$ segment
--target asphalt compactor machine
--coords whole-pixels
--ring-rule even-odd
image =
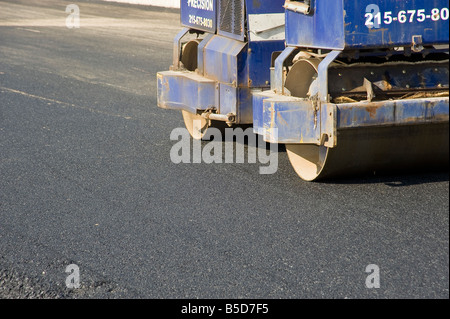
[[[255,133],[263,135],[266,142],[285,144],[289,159],[296,173],[304,180],[311,181],[342,175],[404,169],[440,168],[449,169],[449,0],[310,0],[298,1],[262,0],[181,0],[181,22],[184,28],[175,39],[173,64],[169,71],[158,72],[158,107],[181,110],[188,130],[194,138],[201,139],[211,126],[251,124]],[[193,126],[194,120],[202,125]]]

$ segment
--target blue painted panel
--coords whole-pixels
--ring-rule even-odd
[[[314,8],[312,15],[307,15],[286,10],[286,41],[288,46],[299,46],[342,50],[345,46],[344,31],[344,27],[343,4],[342,0],[315,0],[312,4]]]
[[[315,113],[310,101],[287,97],[278,97],[275,99],[265,99],[263,103],[263,127],[268,134],[265,135],[265,140],[274,143],[297,143],[314,144],[319,142],[320,129],[314,126],[314,119]],[[273,129],[277,129],[277,140],[270,140],[270,137],[273,137],[271,133]]]
[[[261,92],[263,93],[253,94],[252,98],[253,108],[253,131],[258,134],[262,135],[264,126],[263,119],[263,103],[265,99],[270,98],[270,94],[266,94],[269,92]]]
[[[378,127],[401,125],[415,125],[429,123],[444,123],[449,121],[449,97],[430,98],[403,100],[389,100],[369,103],[365,102],[342,104],[323,103],[321,108],[327,112],[336,107],[336,129],[360,128],[365,127]],[[274,128],[278,128],[278,139],[270,142],[287,143],[319,143],[320,129],[314,127],[314,112],[308,100],[300,99],[276,94],[272,91],[253,94],[253,123],[255,133],[262,134]],[[322,116],[322,121],[327,117]]]
[[[283,6],[285,2],[285,0],[250,0],[246,1],[247,10],[247,14],[255,14],[276,13],[284,13],[285,10],[284,10]]]
[[[449,39],[449,0],[444,0],[344,0],[345,4],[345,25],[346,47],[365,47],[394,46],[411,45],[413,35],[421,35],[424,44],[437,44],[448,43]],[[434,17],[433,12],[439,13]]]
[[[252,124],[252,98],[251,91],[247,88],[237,88],[224,84],[219,84],[220,88],[220,103],[219,108],[220,114],[225,114],[232,113],[237,115],[236,120],[238,124]]]
[[[197,67],[198,73],[202,75],[204,74],[204,49],[205,47],[213,37],[215,35],[211,34],[207,34],[202,41],[198,46]]]
[[[181,24],[187,27],[212,33],[216,33],[217,23],[216,15],[217,9],[216,11],[217,4],[216,0],[181,0],[180,4],[181,12]]]
[[[270,81],[270,70],[272,57],[272,53],[276,51],[283,51],[285,47],[284,41],[264,41],[260,42],[250,42],[249,45],[250,52],[248,54],[248,66],[249,68],[248,77],[250,81],[249,84],[250,87],[269,87]]]
[[[338,121],[337,126],[339,129],[346,128],[352,128],[366,126],[391,125],[412,124],[419,124],[421,123],[449,121],[449,97],[442,98],[413,99],[409,100],[393,100],[367,103],[363,103],[338,104]]]
[[[408,46],[412,44],[412,36],[420,35],[424,44],[444,44],[449,42],[449,0],[336,0],[331,1],[313,0],[313,13],[307,15],[287,10],[286,15],[287,26],[286,35],[288,45],[341,50],[353,48],[373,48],[403,46]]]
[[[226,114],[231,113],[236,114],[237,110],[237,88],[234,87],[229,85],[224,84],[220,84],[220,91],[219,95],[220,97],[220,101],[219,110],[220,114]]]
[[[237,119],[239,124],[252,124],[253,122],[253,101],[252,97],[253,97],[252,91],[248,88],[244,88],[240,87],[242,88],[238,88],[238,98],[239,100],[237,116],[239,118]]]
[[[253,127],[255,133],[265,136],[265,141],[276,143],[319,143],[320,129],[314,126],[314,110],[311,105],[310,101],[293,97],[289,97],[277,94],[272,91],[267,91],[253,95]],[[271,133],[275,127],[278,131],[276,140],[272,140],[273,136]]]
[[[204,50],[204,56],[205,60],[204,65],[204,75],[209,78],[227,84],[232,84],[234,81],[237,86],[238,76],[238,67],[242,67],[242,65],[238,65],[238,56],[248,44],[242,42],[218,35],[217,35],[209,41]]]
[[[157,99],[158,107],[166,109],[186,110],[193,113],[198,109],[206,109],[213,106],[217,106],[216,97],[216,83],[213,81],[192,73],[173,71],[166,71],[157,73]]]

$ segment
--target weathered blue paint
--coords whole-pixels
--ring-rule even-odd
[[[335,143],[336,127],[333,125],[336,123],[337,109],[336,104],[325,103],[316,108],[310,100],[287,96],[280,95],[270,91],[254,94],[253,99],[254,132],[260,134],[264,135],[265,141],[272,143],[294,144],[299,143],[310,144]],[[271,134],[275,128],[278,134]],[[323,139],[326,134],[327,138]]]
[[[241,52],[245,53],[244,50],[246,43],[231,39],[218,35],[211,39],[204,49],[204,73],[205,77],[216,80],[223,83],[231,84],[234,82],[237,86],[238,76],[238,57]]]
[[[400,46],[412,46],[413,36],[422,46],[449,43],[448,19],[448,0],[406,0],[402,1],[386,0],[338,0],[334,1],[312,0],[312,14],[306,14],[286,10],[286,37],[287,47],[276,60],[272,86],[272,91],[255,94],[253,98],[253,113],[254,131],[261,134],[276,128],[279,134],[275,141],[270,133],[265,135],[266,140],[272,142],[287,143],[324,144],[330,147],[338,145],[337,130],[375,126],[416,125],[426,123],[449,122],[449,98],[422,98],[341,104],[330,103],[329,86],[329,67],[339,56],[349,54],[350,50],[365,49],[364,54],[369,56],[372,52],[379,56],[381,51],[375,50]],[[284,62],[293,55],[296,48],[333,49],[319,65],[316,86],[313,91],[317,92],[317,99],[301,99],[284,95]],[[420,66],[420,72],[409,72],[412,65],[404,68],[399,67],[391,70],[395,76],[390,76],[388,70],[380,75],[391,79],[393,86],[404,89],[417,87],[427,89],[448,87],[448,73],[435,67]],[[438,9],[441,18],[427,18],[422,22],[415,21],[410,10],[421,14],[430,15],[434,8]],[[376,14],[377,9],[381,12],[382,23],[368,27],[366,13]],[[388,26],[383,19],[390,16],[403,17],[402,9],[409,20],[402,23],[393,20]]]
[[[320,127],[314,127],[314,122],[315,114],[314,109],[309,101],[290,97],[281,97],[274,99],[265,99],[263,105],[263,127],[265,134],[265,138],[268,142],[275,143],[299,143],[318,144],[320,141]],[[274,129],[278,129],[278,140],[274,140],[274,135],[269,133]]]
[[[286,49],[283,41],[264,41],[258,42],[244,41],[245,34],[233,35],[220,32],[214,36],[218,23],[214,12],[214,29],[200,29],[209,32],[199,46],[197,72],[159,72],[158,77],[158,105],[163,108],[187,110],[193,112],[213,107],[221,114],[236,113],[236,123],[253,123],[255,132],[262,134],[267,131],[266,139],[271,142],[288,143],[322,143],[325,134],[332,148],[336,143],[336,130],[369,126],[417,124],[449,120],[449,98],[436,98],[405,100],[390,100],[378,102],[361,102],[345,104],[334,104],[329,102],[328,81],[329,65],[340,55],[355,49],[377,49],[403,45],[411,46],[413,36],[421,36],[422,45],[448,43],[448,19],[444,8],[448,8],[448,1],[438,0],[406,0],[402,1],[386,0],[312,0],[313,10],[310,15],[286,11],[286,27],[287,45]],[[318,81],[318,105],[310,100],[284,96],[283,62],[299,47],[308,47],[334,50],[319,64]],[[416,21],[401,23],[397,21],[388,25],[384,23],[384,12],[392,12],[392,17],[404,10],[425,10],[425,16],[437,7],[441,15],[439,21],[434,21],[430,18],[420,23]],[[284,0],[269,1],[257,0],[247,0],[243,11],[247,14],[279,13],[285,11],[282,7]],[[426,88],[432,88],[443,82],[441,73],[436,73],[430,69],[418,78],[408,76],[408,84],[420,83]],[[186,19],[205,10],[188,6],[187,0],[182,0],[182,17],[183,25],[199,30]],[[269,88],[271,55],[276,51],[283,51],[275,62],[274,82],[270,92],[254,93]],[[383,23],[368,28],[366,13],[374,13],[374,8],[383,13]],[[278,139],[273,141],[270,131],[278,128]],[[187,29],[177,37],[179,51],[180,39]],[[214,2],[216,12],[220,0]]]
[[[278,51],[283,51],[285,47],[284,41],[259,41],[257,42],[250,42],[248,46],[249,47],[248,54],[248,63],[247,61],[248,73],[249,87],[263,87],[268,88],[270,83],[270,70],[272,59],[272,53]]]
[[[173,52],[172,67],[176,69],[178,69],[180,66],[181,39],[189,32],[189,28],[183,28],[177,35],[173,41]]]
[[[253,121],[252,119],[254,133],[258,134],[263,135],[263,130],[264,126],[263,122],[264,110],[264,100],[269,98],[269,96],[266,92],[273,92],[271,91],[267,91],[263,92],[259,92],[255,94],[252,95],[252,111]]]
[[[449,122],[449,97],[403,100],[394,100],[375,102],[364,102],[341,104],[323,103],[321,107],[323,111],[321,115],[318,115],[316,126],[314,108],[310,100],[279,95],[269,92],[253,95],[254,117],[254,132],[263,134],[276,128],[278,132],[278,138],[274,140],[272,135],[266,135],[265,140],[269,142],[280,143],[320,144],[320,138],[323,133],[319,122],[324,120],[330,110],[336,109],[336,131],[344,129],[352,129],[375,126],[417,125],[431,123]]]
[[[364,49],[403,46],[411,46],[414,36],[421,35],[423,44],[443,44],[448,43],[449,33],[449,20],[447,15],[449,6],[449,0],[336,0],[330,1],[312,0],[313,12],[308,15],[286,10],[286,37],[287,45],[338,50],[364,48]],[[367,13],[376,15],[380,11],[380,17],[375,19],[375,23],[365,25],[368,21]],[[439,10],[439,17],[433,18],[432,12],[435,8]],[[421,20],[424,15],[424,22],[420,22],[416,19]],[[407,10],[415,10],[414,17],[412,12]],[[424,10],[420,15],[418,10]]]
[[[185,110],[194,113],[199,109],[203,110],[217,105],[216,81],[209,80],[192,72],[165,71],[157,73],[157,103],[160,108],[170,109]]]
[[[285,11],[283,7],[285,0],[248,0],[250,1],[246,1],[246,4],[247,14],[255,14],[276,13],[284,13]]]
[[[284,73],[283,69],[285,60],[294,52],[296,48],[294,47],[286,47],[286,48],[278,57],[275,61],[275,68],[274,83],[271,84],[271,88],[276,92],[280,94],[283,94],[284,86]]]
[[[325,102],[328,100],[328,69],[330,65],[341,53],[341,51],[331,51],[323,60],[319,65],[318,71],[319,79],[319,97],[320,101]]]
[[[231,113],[236,114],[237,112],[237,106],[238,100],[237,91],[237,87],[234,87],[234,86],[221,83],[220,85],[219,83],[220,88],[219,95],[220,99],[219,108],[219,112],[222,114],[226,114]]]
[[[212,107],[216,108],[219,114],[225,114],[232,113],[237,115],[237,123],[246,124],[251,124],[253,120],[252,114],[252,91],[248,88],[231,86],[226,84],[211,80],[192,72],[167,71],[157,73],[157,102],[159,107],[164,109],[185,110],[195,114],[199,110],[205,110]]]
[[[253,122],[253,103],[252,105],[253,99],[252,101],[253,94],[252,90],[249,88],[244,87],[240,87],[239,89],[238,87],[238,102],[239,100],[237,118],[238,123],[245,124],[252,124]]]
[[[204,53],[204,49],[205,47],[214,36],[213,34],[209,34],[209,33],[205,35],[203,39],[199,44],[197,50],[198,50],[197,63],[197,72],[202,75],[204,75],[205,63]]]
[[[343,104],[338,104],[338,120],[337,125],[338,129],[372,126],[397,125],[449,122],[449,97],[443,98],[429,98],[405,100],[392,100],[368,103],[366,102]]]

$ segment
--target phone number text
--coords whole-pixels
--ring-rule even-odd
[[[433,21],[448,20],[450,14],[449,8],[435,8],[428,12],[424,9],[414,10],[403,10],[398,12],[395,16],[392,11],[381,12],[376,10],[376,8],[367,8],[373,12],[367,12],[365,15],[365,25],[369,28],[377,28],[383,24],[388,25],[394,22],[405,23],[423,22],[430,19]]]
[[[213,20],[211,19],[206,18],[194,15],[189,15],[189,24],[197,25],[200,26],[211,29],[213,28]]]

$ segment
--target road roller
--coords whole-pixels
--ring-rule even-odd
[[[449,169],[449,0],[309,0],[293,1],[261,0],[181,0],[181,22],[184,28],[174,41],[173,64],[169,71],[158,72],[158,107],[181,110],[187,128],[194,138],[201,139],[210,127],[251,124],[255,133],[261,135],[266,142],[285,144],[287,155],[296,173],[305,181],[315,181],[343,176],[409,169],[416,170],[440,168]]]

